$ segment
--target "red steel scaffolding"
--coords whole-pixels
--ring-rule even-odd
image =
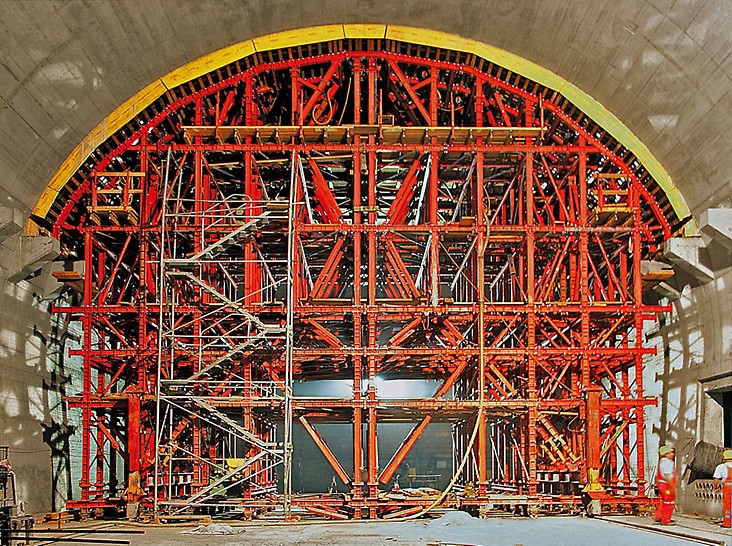
[[[68,402],[82,411],[81,495],[67,505],[85,510],[113,506],[131,472],[139,472],[150,502],[161,515],[214,507],[253,511],[301,508],[333,519],[391,517],[418,513],[435,495],[413,496],[391,489],[396,473],[431,422],[452,423],[455,478],[441,504],[482,510],[500,504],[563,510],[581,506],[583,494],[607,504],[632,506],[647,502],[644,407],[656,401],[643,393],[643,324],[665,308],[643,303],[642,260],[651,259],[679,224],[655,182],[630,152],[558,93],[475,56],[386,40],[342,40],[289,50],[261,52],[170,91],[90,156],[46,216],[35,220],[60,238],[70,267],[58,277],[76,290],[75,302],[55,310],[83,324],[83,389]],[[302,426],[350,493],[301,495],[291,492],[292,426]],[[390,398],[379,394],[379,380],[426,379],[440,382],[432,397]],[[343,465],[317,428],[322,422],[351,425],[353,466]],[[410,423],[414,426],[388,460],[379,460],[377,425],[384,422]],[[295,396],[294,381],[348,380],[350,397]]]

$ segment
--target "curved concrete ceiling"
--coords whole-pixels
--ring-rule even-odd
[[[498,0],[405,0],[398,2],[372,0],[270,0],[266,2],[231,0],[122,0],[115,2],[63,2],[14,0],[5,3],[0,36],[0,96],[3,106],[0,112],[0,190],[4,201],[29,212],[57,168],[88,132],[121,103],[154,80],[184,64],[217,49],[262,35],[292,28],[339,23],[388,23],[427,28],[457,34],[505,49],[550,70],[592,96],[628,126],[665,167],[695,214],[724,202],[731,194],[727,173],[732,172],[732,142],[725,133],[732,115],[732,16],[732,5],[724,0],[528,1],[509,3]]]

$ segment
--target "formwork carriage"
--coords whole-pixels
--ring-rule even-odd
[[[619,506],[648,502],[644,455],[644,406],[654,402],[642,393],[643,323],[665,308],[644,304],[641,266],[680,225],[641,163],[593,121],[556,92],[474,56],[391,41],[346,40],[287,51],[261,52],[168,92],[86,161],[47,217],[36,220],[61,239],[69,262],[61,279],[77,292],[73,304],[56,310],[83,324],[84,385],[70,403],[82,409],[83,464],[80,497],[69,506],[86,509],[112,505],[129,473],[138,471],[158,513],[235,509],[251,512],[300,508],[335,519],[414,514],[435,500],[436,492],[419,497],[393,491],[396,475],[431,423],[448,423],[452,429],[454,487],[441,502],[482,511],[499,504],[575,510],[586,495]],[[292,494],[293,425],[311,438],[337,480],[340,493]],[[412,428],[391,454],[378,453],[379,425],[408,422]],[[403,379],[435,382],[432,396],[387,395],[386,383]],[[346,390],[338,395],[300,395],[296,384],[340,379]],[[319,430],[332,423],[349,426],[348,461]]]

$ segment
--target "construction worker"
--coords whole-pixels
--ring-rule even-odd
[[[724,517],[722,527],[729,528],[732,526],[732,449],[725,449],[723,452],[723,463],[719,464],[716,468],[713,475],[714,479],[714,486],[716,490],[722,489],[723,497],[723,513]]]
[[[673,447],[662,445],[659,450],[659,461],[656,479],[656,486],[658,490],[659,500],[655,515],[655,519],[663,525],[670,524],[674,508],[677,479],[677,474],[674,461],[675,457],[675,451]]]

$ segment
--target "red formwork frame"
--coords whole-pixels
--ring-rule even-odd
[[[170,91],[88,160],[45,219],[36,219],[60,238],[69,261],[84,264],[58,276],[78,293],[75,304],[55,309],[83,325],[83,388],[68,404],[82,410],[82,493],[68,507],[89,509],[113,506],[131,472],[137,472],[158,514],[215,507],[261,511],[299,507],[330,518],[396,517],[417,512],[435,499],[390,491],[397,470],[431,422],[452,422],[455,478],[442,506],[520,505],[562,510],[580,505],[583,495],[610,504],[634,506],[648,501],[643,407],[656,401],[643,393],[643,324],[666,308],[643,303],[642,260],[652,258],[675,228],[676,218],[657,198],[659,188],[632,154],[559,94],[474,56],[383,40],[344,40],[285,51],[260,53]],[[303,426],[350,494],[293,495],[289,481],[293,422]],[[433,397],[388,399],[378,393],[377,379],[439,379]],[[354,468],[344,468],[316,427],[321,423],[351,423]],[[294,396],[293,380],[348,379],[353,394],[343,399]],[[378,422],[410,422],[414,426],[389,461],[378,460]]]

